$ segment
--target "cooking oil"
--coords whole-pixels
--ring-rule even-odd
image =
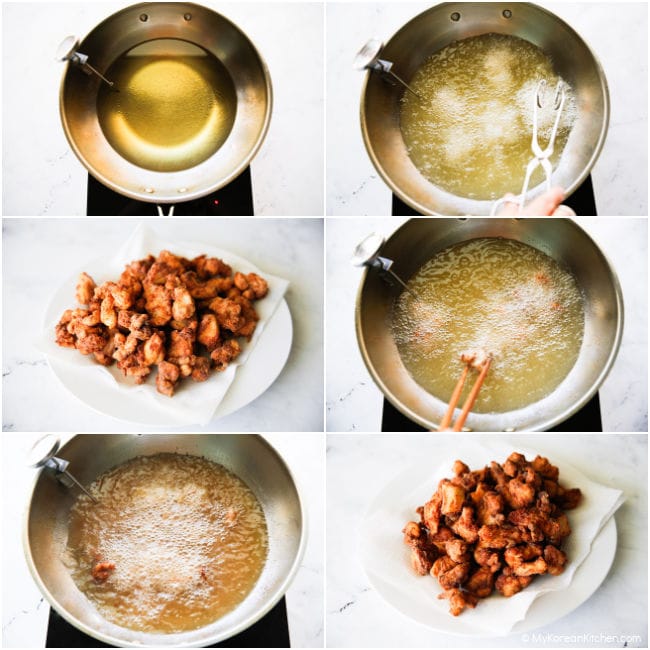
[[[99,123],[109,143],[122,156],[137,166],[156,171],[166,172],[183,170],[203,162],[221,147],[231,131],[235,117],[237,100],[233,81],[224,65],[213,55],[197,45],[184,41],[166,38],[149,41],[138,45],[119,57],[107,70],[106,76],[114,82],[116,91],[103,84],[98,92],[97,105]]]
[[[415,165],[428,180],[452,194],[479,200],[496,199],[508,192],[519,193],[523,183],[526,166],[533,156],[531,148],[533,108],[538,82],[545,78],[547,91],[538,117],[539,141],[543,149],[548,141],[556,114],[553,110],[554,91],[561,77],[555,73],[551,59],[539,48],[525,40],[512,36],[490,33],[454,42],[432,55],[416,72],[410,84],[420,99],[407,92],[403,94],[401,110],[401,131],[410,157]],[[550,163],[555,167],[565,146],[577,114],[574,94],[566,82],[566,98]],[[534,187],[545,179],[542,169],[536,168],[529,187]]]
[[[203,458],[174,454],[159,454],[133,459],[101,475],[88,489],[98,503],[81,494],[71,511],[66,561],[77,585],[106,619],[126,628],[151,633],[174,633],[195,629],[211,623],[234,609],[250,593],[262,572],[268,553],[268,533],[262,506],[248,486],[224,467]],[[109,563],[115,566],[102,581],[93,578],[92,569],[99,562]]]
[[[538,250],[515,240],[492,238],[479,238],[445,248],[422,266],[407,283],[414,294],[404,291],[393,306],[392,333],[406,369],[421,386],[443,401],[448,402],[462,371],[461,352],[482,348],[494,358],[473,410],[480,413],[510,411],[527,406],[549,395],[568,374],[577,359],[584,334],[584,312],[583,299],[575,278],[551,258]],[[468,380],[463,396],[463,400],[474,382]]]

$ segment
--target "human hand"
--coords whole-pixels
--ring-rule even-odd
[[[503,199],[504,202],[497,216],[548,216],[569,217],[576,216],[574,211],[570,207],[561,204],[565,197],[564,192],[561,187],[555,187],[537,197],[529,204],[525,205],[521,215],[519,215],[519,205],[515,202],[511,202],[510,199],[517,200],[514,194],[506,194]]]

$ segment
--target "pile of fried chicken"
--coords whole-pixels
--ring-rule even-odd
[[[76,349],[84,355],[92,354],[98,363],[108,366],[115,362],[124,375],[141,384],[157,365],[156,387],[160,393],[171,397],[181,378],[190,377],[195,381],[206,381],[212,368],[221,372],[242,352],[238,337],[251,339],[259,317],[252,304],[267,295],[268,283],[256,273],[233,273],[232,268],[221,260],[201,255],[190,260],[163,250],[156,259],[152,256],[128,264],[117,282],[108,281],[98,286],[88,274],[82,272],[76,290],[76,300],[82,307],[65,311],[55,329],[57,345]]]
[[[513,452],[502,465],[494,462],[480,470],[472,471],[458,459],[453,466],[454,478],[441,480],[431,499],[416,511],[420,516],[420,522],[410,521],[403,530],[405,543],[411,548],[411,565],[418,575],[431,574],[444,590],[438,597],[449,600],[450,614],[457,616],[467,607],[474,608],[480,599],[488,597],[495,588],[504,596],[510,597],[528,586],[536,575],[548,574],[557,575],[564,571],[568,556],[560,549],[564,539],[572,532],[563,510],[575,508],[583,497],[579,488],[567,489],[559,484],[559,469],[539,455],[530,463],[521,453]]]

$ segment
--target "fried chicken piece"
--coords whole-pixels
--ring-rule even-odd
[[[183,328],[185,329],[171,331],[167,355],[168,359],[175,359],[188,358],[193,355],[193,349],[194,337],[191,328]]]
[[[478,602],[478,598],[470,593],[457,588],[456,588],[445,591],[438,595],[438,599],[448,599],[450,605],[449,612],[454,616],[458,616],[467,607],[474,608]]]
[[[255,273],[250,273],[246,275],[238,272],[234,276],[234,285],[241,291],[243,296],[250,300],[260,299],[266,296],[268,292],[268,282]]]
[[[207,279],[214,276],[230,277],[232,271],[231,267],[218,258],[209,258],[205,255],[201,255],[191,260],[188,267],[192,268],[201,279]]]
[[[466,464],[458,459],[454,461],[452,468],[453,473],[457,476],[461,476],[462,475],[470,472],[469,468]]]
[[[450,525],[451,529],[464,540],[470,543],[474,543],[478,538],[479,528],[474,521],[474,513],[472,508],[467,506],[462,507],[461,515],[456,522]]]
[[[149,315],[150,322],[154,326],[160,327],[166,325],[172,318],[172,292],[163,285],[145,281],[144,285],[144,293],[146,310]]]
[[[233,300],[218,297],[209,303],[209,309],[215,313],[219,326],[232,332],[236,331],[245,324],[245,320],[242,315],[242,306]]]
[[[446,553],[446,546],[447,542],[456,538],[454,533],[451,529],[444,526],[440,526],[435,534],[429,531],[428,539],[429,543],[433,544],[439,550]]]
[[[68,322],[64,321],[63,317],[55,327],[55,341],[59,346],[71,348],[75,348],[75,335],[68,331]]]
[[[173,363],[167,361],[163,361],[158,364],[158,373],[156,377],[156,384],[158,392],[159,392],[170,397],[173,396],[176,384],[180,377],[180,369]]]
[[[234,339],[229,339],[220,343],[211,351],[210,356],[215,365],[215,369],[218,371],[222,371],[226,369],[229,364],[240,354],[241,348],[238,342]]]
[[[520,532],[516,527],[506,524],[502,525],[485,525],[480,528],[478,532],[478,536],[482,547],[486,548],[501,549],[516,545],[521,541],[521,536]]]
[[[241,315],[245,321],[233,332],[237,336],[245,337],[250,341],[255,330],[259,317],[257,313],[249,300],[242,296],[238,297],[234,297],[232,301],[241,306]]]
[[[180,286],[176,286],[173,290],[172,316],[174,320],[180,321],[188,319],[194,315],[195,311],[195,304],[193,298],[187,288]]]
[[[410,521],[406,525],[402,531],[404,535],[404,543],[413,547],[420,547],[427,543],[427,532],[425,527],[421,523]]]
[[[441,512],[444,515],[459,513],[462,509],[463,503],[465,499],[465,492],[463,488],[452,484],[448,481],[443,481],[439,487],[442,499]]]
[[[502,492],[503,495],[512,509],[518,509],[529,505],[534,502],[536,492],[534,486],[526,483],[517,477],[512,479],[506,483]]]
[[[579,505],[582,499],[582,494],[580,488],[565,489],[558,485],[558,492],[554,500],[559,507],[564,510],[574,509]]]
[[[191,376],[194,381],[199,382],[205,381],[209,378],[211,360],[205,357],[194,356],[192,362],[192,369]]]
[[[100,310],[100,319],[103,324],[110,329],[115,329],[117,326],[117,313],[115,309],[115,302],[112,295],[108,294],[102,299]]]
[[[449,540],[445,543],[445,550],[448,556],[456,563],[467,562],[469,558],[467,553],[469,546],[467,543],[457,538]]]
[[[424,504],[423,514],[422,515],[424,523],[432,534],[438,533],[440,519],[442,515],[441,511],[442,499],[439,493],[437,491],[428,502]]]
[[[82,305],[88,305],[93,297],[96,285],[91,276],[84,272],[82,272],[79,277],[78,283],[77,283],[75,296],[78,303]]]
[[[196,299],[209,299],[214,298],[219,294],[228,291],[233,285],[233,280],[229,277],[216,277],[204,280],[200,280],[193,271],[187,271],[182,276],[182,280],[192,297]]]
[[[551,544],[559,546],[564,538],[571,534],[571,530],[567,516],[561,513],[558,517],[545,519],[541,527],[545,537]]]
[[[165,359],[164,337],[160,332],[156,331],[152,335],[144,344],[143,347],[144,360],[147,365],[151,365],[158,364]]]
[[[554,575],[558,575],[563,573],[567,561],[567,557],[565,553],[554,546],[550,544],[547,544],[544,549],[543,556],[546,561],[548,573]]]
[[[532,580],[532,576],[517,576],[512,574],[512,569],[506,567],[501,575],[496,579],[495,586],[498,591],[505,597],[511,597],[522,590],[529,585]]]
[[[542,555],[542,549],[539,545],[531,544],[514,547],[506,549],[504,556],[505,561],[512,569],[515,576],[526,576],[546,573],[547,569],[547,565]]]
[[[480,348],[478,349],[468,350],[461,353],[460,357],[461,363],[468,364],[473,368],[480,371],[486,363],[490,356],[485,349]]]
[[[135,352],[139,343],[139,339],[131,333],[127,336],[126,336],[120,332],[115,332],[113,339],[113,346],[114,350],[112,355],[114,359],[120,362],[127,358]]]
[[[143,383],[151,371],[151,366],[145,362],[144,354],[142,348],[140,347],[132,354],[117,362],[117,366],[123,373],[127,377],[133,378],[137,384]]]
[[[493,573],[495,573],[501,569],[502,565],[501,557],[498,551],[487,547],[477,546],[474,552],[474,561],[481,567],[489,569]]]
[[[448,556],[444,555],[435,560],[430,571],[433,576],[437,578],[439,583],[443,589],[449,589],[460,586],[465,582],[468,576],[470,564],[467,562],[456,563]]]
[[[211,352],[217,345],[220,339],[220,333],[216,315],[211,313],[205,313],[201,318],[199,326],[197,340]]]
[[[531,463],[532,468],[542,476],[543,478],[552,480],[557,482],[559,475],[559,469],[550,463],[547,458],[538,455]]]
[[[104,328],[96,327],[76,328],[75,333],[76,337],[75,342],[75,348],[82,354],[86,355],[97,352],[102,352],[107,343],[107,334]]]
[[[477,516],[478,520],[481,525],[500,525],[506,519],[503,513],[505,505],[503,496],[494,491],[488,491],[483,494],[477,508]]]
[[[478,598],[485,598],[491,594],[494,588],[495,578],[495,574],[487,567],[480,567],[470,576],[464,586],[465,590],[466,590]]]
[[[95,582],[104,582],[116,568],[114,563],[110,562],[99,562],[92,568],[91,574]]]

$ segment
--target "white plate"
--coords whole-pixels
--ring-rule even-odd
[[[287,361],[292,345],[292,319],[286,300],[283,299],[267,323],[245,363],[237,367],[234,379],[213,417],[220,418],[239,410],[261,395],[277,378]],[[84,403],[99,413],[132,423],[153,426],[170,426],[170,421],[166,414],[157,409],[155,402],[143,399],[137,392],[131,394],[118,388],[116,383],[106,381],[105,373],[95,373],[83,368],[48,356],[48,362],[55,375],[65,388]],[[65,309],[74,306],[74,292],[70,294],[70,286],[75,287],[77,274],[73,283],[68,280],[56,291],[46,311],[44,323],[53,322]],[[201,252],[222,257],[237,268],[248,267],[263,275],[254,265],[239,256],[228,253],[205,244],[194,244]],[[189,419],[185,422],[173,422],[179,426],[196,424]]]
[[[472,613],[477,610],[467,610],[457,617],[450,615],[446,608],[432,608],[430,598],[423,598],[414,589],[411,596],[405,598],[403,590],[399,589],[376,570],[376,563],[371,560],[367,545],[363,542],[372,534],[368,527],[368,521],[382,513],[393,518],[396,513],[387,513],[386,503],[398,493],[408,491],[410,486],[418,484],[424,464],[420,462],[390,481],[380,492],[369,508],[360,525],[360,549],[361,563],[371,585],[385,601],[409,618],[436,631],[454,635],[480,637],[495,637],[522,633],[541,627],[566,615],[587,600],[607,576],[615,555],[617,543],[617,531],[613,515],[593,540],[589,553],[575,572],[569,585],[561,590],[542,593],[531,604],[524,617],[511,628],[500,632],[485,631],[472,624]],[[404,570],[404,583],[413,576],[408,563],[408,549],[403,543],[398,528],[396,538],[404,552],[387,549],[385,559],[387,571]],[[571,486],[581,487],[574,479],[579,473],[572,467]],[[432,592],[438,593],[437,583],[432,583]],[[560,467],[560,479],[563,475],[562,463],[556,462]],[[415,580],[432,580],[427,576]],[[467,442],[463,441],[462,447],[467,447]]]

